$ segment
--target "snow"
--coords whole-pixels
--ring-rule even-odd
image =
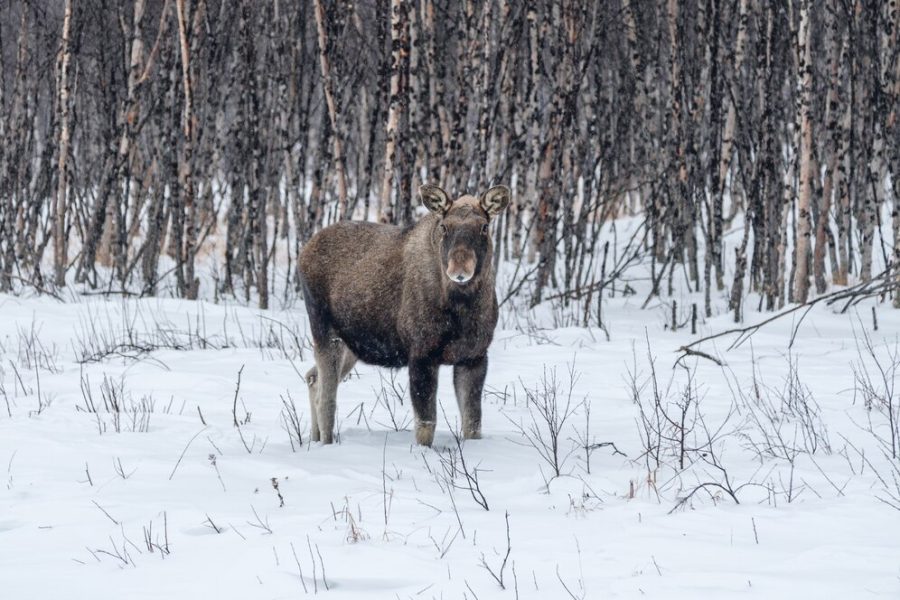
[[[806,316],[789,348],[796,315],[767,325],[736,349],[726,350],[733,337],[704,343],[700,349],[725,361],[725,367],[695,356],[676,362],[680,345],[733,326],[729,313],[701,320],[699,333],[666,330],[671,308],[663,301],[641,310],[644,297],[618,295],[603,302],[609,337],[596,328],[552,327],[563,307],[536,309],[521,328],[526,309],[507,306],[490,353],[482,439],[463,443],[463,455],[490,510],[480,507],[459,475],[451,494],[446,473],[456,442],[442,418],[433,450],[414,446],[412,431],[393,431],[387,405],[408,421],[409,401],[377,400],[388,372],[363,365],[339,389],[340,444],[293,446],[281,418],[290,394],[306,427],[307,393],[300,377],[312,364],[302,306],[266,311],[235,305],[160,299],[73,297],[64,303],[47,297],[0,296],[0,507],[0,586],[3,598],[292,598],[319,593],[332,598],[829,598],[900,597],[900,513],[884,501],[899,493],[892,477],[892,460],[872,433],[888,434],[887,417],[876,407],[868,411],[855,376],[862,366],[879,375],[861,340],[864,332],[884,365],[897,343],[900,312],[876,304],[879,329],[874,332],[869,303],[843,314],[820,304]],[[658,466],[645,453],[639,406],[633,401],[633,381],[647,409],[652,408],[652,365],[664,405],[671,409],[691,380],[705,429],[696,423],[688,442],[700,445],[708,431],[714,439],[711,448],[737,492],[738,504],[721,488],[703,488],[681,503],[701,482],[723,482],[723,473],[694,451],[683,470],[666,443]],[[778,406],[793,362],[821,441],[814,454],[800,450],[793,462],[757,452],[764,433],[753,424],[754,372],[760,396]],[[561,432],[562,476],[558,477],[522,434],[537,422],[525,390],[542,389],[542,377],[556,376],[560,409],[568,396],[570,371],[575,372],[569,415]],[[125,411],[116,433],[114,416],[103,409],[103,385],[124,393],[124,405],[151,407],[148,424]],[[442,369],[438,396],[450,424],[458,419],[449,369]],[[585,402],[590,402],[589,440],[615,443],[592,451],[589,474],[577,439],[585,434]],[[781,414],[774,424],[793,445],[803,447],[801,420]],[[510,545],[501,588],[486,566],[499,577],[507,550],[507,513]],[[84,388],[89,389],[99,413],[86,412]],[[694,300],[684,294],[677,299],[683,315]],[[748,324],[766,318],[748,309]],[[94,355],[125,341],[112,355]]]

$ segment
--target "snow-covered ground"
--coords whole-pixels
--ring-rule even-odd
[[[442,371],[439,397],[446,414],[432,449],[414,446],[403,371],[391,383],[390,373],[361,364],[339,391],[340,443],[327,447],[307,442],[308,397],[300,376],[311,364],[303,307],[270,311],[206,302],[89,297],[64,303],[47,297],[0,297],[0,597],[11,600],[57,598],[292,598],[319,593],[332,598],[900,598],[900,527],[898,459],[891,458],[891,427],[884,401],[900,408],[900,388],[887,400],[895,383],[900,312],[877,304],[878,331],[866,302],[843,315],[819,305],[805,317],[791,346],[793,317],[771,323],[731,351],[732,336],[696,347],[725,364],[692,355],[678,362],[678,348],[702,336],[733,327],[728,313],[700,320],[698,335],[667,329],[671,308],[664,301],[641,310],[643,295],[607,297],[603,310],[609,335],[596,328],[551,328],[560,311],[506,312],[491,349],[482,439],[458,445],[450,430],[458,417],[449,370]],[[558,412],[543,421],[539,410],[546,399],[555,399]],[[301,422],[302,441],[291,436],[292,405]],[[679,298],[679,316],[686,321],[693,298]],[[556,477],[550,425],[559,429]],[[747,324],[768,317],[748,311]]]

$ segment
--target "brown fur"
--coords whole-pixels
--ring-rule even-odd
[[[498,318],[490,234],[487,227],[490,218],[504,209],[509,201],[509,189],[499,185],[477,199],[466,195],[451,203],[443,191],[433,186],[421,187],[422,202],[433,212],[408,228],[369,223],[342,222],[322,230],[307,243],[299,258],[301,278],[315,348],[316,366],[306,374],[310,389],[312,439],[332,442],[337,385],[357,360],[390,368],[409,367],[411,400],[416,418],[416,439],[419,444],[432,444],[436,412],[437,373],[439,365],[454,365],[454,384],[463,419],[463,433],[467,438],[480,437],[482,391],[487,368],[486,354]]]

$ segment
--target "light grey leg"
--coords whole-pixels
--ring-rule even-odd
[[[317,367],[312,367],[307,373],[305,378],[308,386],[308,390],[310,406],[310,440],[316,442],[320,441],[320,433],[318,421],[318,397],[317,374]]]
[[[462,417],[462,432],[465,439],[476,439],[481,437],[481,409],[482,393],[487,371],[487,357],[465,363],[454,365],[454,385],[458,403]]]
[[[316,373],[316,404],[317,422],[321,442],[325,444],[333,443],[337,387],[340,381],[340,373],[344,350],[344,345],[338,338],[329,338],[328,342],[318,345],[315,349]]]
[[[310,368],[305,377],[307,383],[310,403],[310,436],[311,440],[316,442],[321,441],[321,436],[319,415],[320,413],[318,375],[318,366]],[[333,342],[343,347],[340,373],[335,388],[335,400],[332,404],[332,417],[336,404],[336,389],[338,384],[346,377],[356,364],[357,358],[343,343],[337,342]],[[318,365],[318,352],[316,352],[316,359]]]

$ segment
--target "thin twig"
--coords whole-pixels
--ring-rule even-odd
[[[171,481],[177,469],[184,457],[188,449],[192,443],[202,432],[206,430],[206,427],[204,427],[195,434],[187,443],[172,470],[168,479]]]
[[[241,381],[241,376],[245,365],[242,365],[238,372],[237,377],[237,381],[235,390],[234,394],[232,415],[233,413],[233,426],[239,428],[240,426],[236,416],[236,410]]]

